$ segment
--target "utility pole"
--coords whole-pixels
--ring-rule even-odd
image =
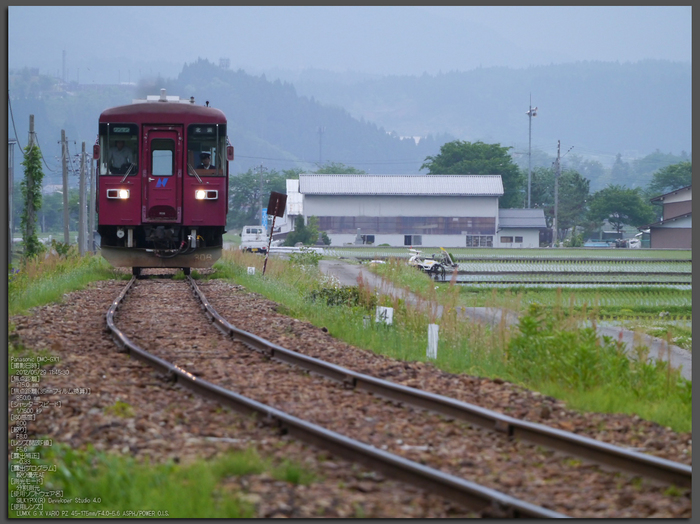
[[[537,116],[537,107],[533,108],[531,104],[531,93],[530,95],[530,100],[529,109],[526,113],[529,118],[529,138],[528,161],[528,197],[527,208],[529,209],[531,206],[531,171],[532,173],[531,164],[531,139],[532,121],[532,117]]]
[[[82,146],[79,181],[79,218],[78,239],[79,251],[81,256],[84,256],[86,249],[86,195],[85,172],[85,160],[86,150],[85,143],[83,140]]]
[[[96,184],[95,176],[94,159],[90,158],[90,174],[88,178],[90,186],[89,192],[88,219],[88,243],[89,249],[92,253],[96,252],[94,241],[95,217],[95,182]]]
[[[553,242],[552,247],[556,247],[557,243],[558,217],[558,188],[560,173],[560,140],[558,140],[557,152],[557,156],[555,168],[555,175],[554,198],[554,213]]]
[[[65,132],[65,130],[61,130],[62,158],[63,197],[63,214],[64,236],[64,243],[68,246],[70,242],[69,231],[69,214],[68,191],[68,168],[67,164],[68,160],[68,147]]]

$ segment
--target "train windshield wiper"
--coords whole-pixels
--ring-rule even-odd
[[[131,172],[131,171],[135,164],[131,163],[125,175],[120,182],[121,183],[123,183],[129,175]]]
[[[192,165],[188,163],[187,165],[190,176],[194,175],[200,183],[203,183],[201,179]]]

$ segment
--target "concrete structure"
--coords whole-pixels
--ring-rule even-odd
[[[539,247],[539,228],[545,226],[542,210],[525,210],[525,215],[506,213],[503,236],[508,240],[501,245],[499,235],[502,230],[500,223],[499,198],[504,194],[500,175],[340,175],[300,174],[298,184],[299,199],[294,193],[294,185],[288,183],[287,223],[299,210],[307,219],[312,216],[319,218],[319,229],[326,232],[334,246],[363,244],[399,246],[466,247]],[[521,241],[515,243],[516,235]]]
[[[651,199],[651,203],[659,203],[663,204],[662,220],[641,228],[650,230],[650,248],[665,248],[692,249],[692,186],[687,186]]]

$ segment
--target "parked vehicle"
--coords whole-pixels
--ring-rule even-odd
[[[239,248],[244,251],[260,253],[266,254],[269,240],[266,228],[261,225],[245,225],[241,231],[241,243]]]

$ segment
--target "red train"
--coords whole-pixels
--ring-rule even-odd
[[[97,176],[97,192],[98,232],[101,237],[101,254],[115,267],[132,267],[136,276],[143,267],[183,268],[187,275],[191,268],[209,267],[221,256],[228,206],[228,161],[233,161],[233,147],[228,142],[226,117],[219,109],[195,104],[194,98],[186,99],[167,95],[162,88],[160,96],[149,96],[144,100],[135,100],[132,104],[107,109],[99,116],[99,136],[92,155],[98,161]]]

